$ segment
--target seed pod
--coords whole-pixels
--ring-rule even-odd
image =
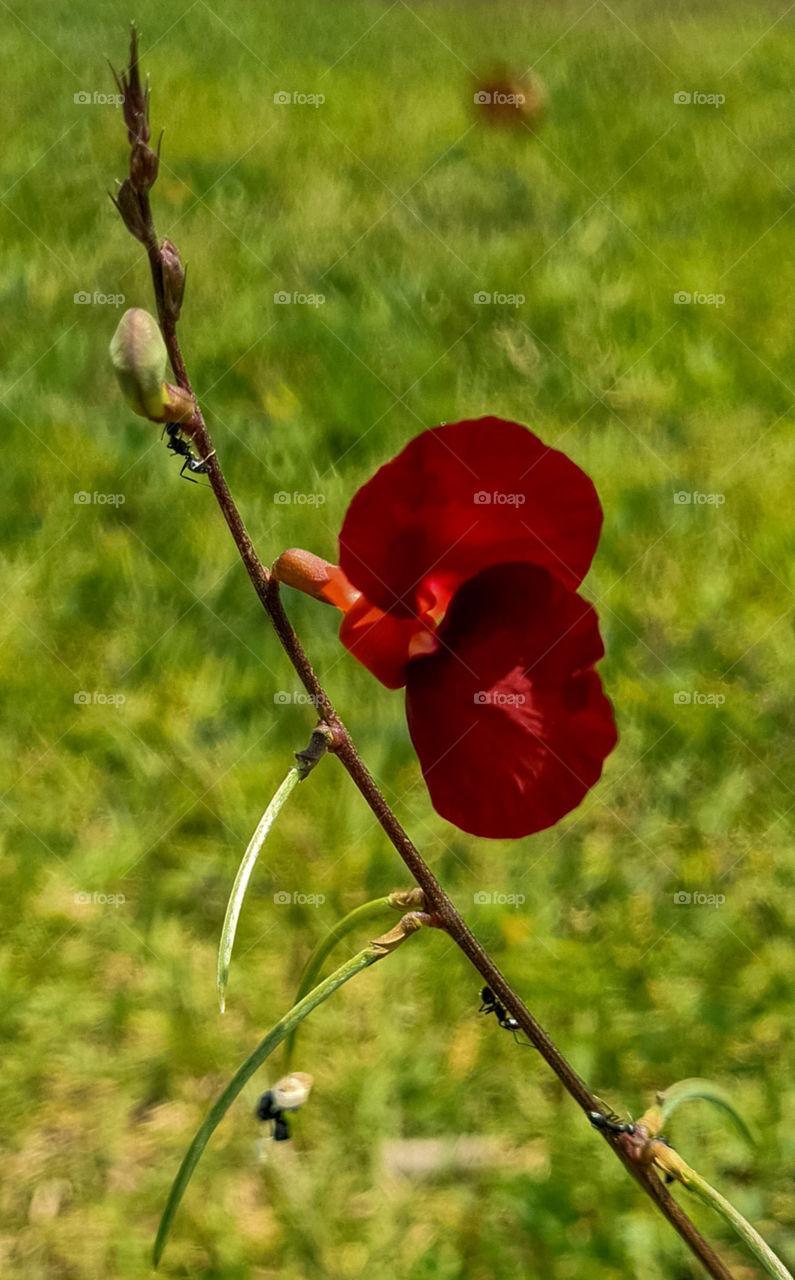
[[[164,309],[169,318],[176,322],[179,318],[184,294],[186,271],[182,264],[178,251],[172,242],[166,238],[162,243],[159,252],[162,271],[164,302]]]
[[[167,399],[164,383],[167,361],[167,351],[156,320],[145,310],[133,308],[124,313],[110,343],[110,355],[119,384],[130,407],[139,415],[157,421],[164,421],[164,409]]]
[[[147,227],[138,192],[134,188],[128,177],[121,185],[116,197],[110,196],[128,230],[136,238],[142,243],[147,244]]]
[[[140,193],[147,192],[153,185],[157,177],[159,165],[159,153],[154,152],[146,143],[137,140],[132,147],[130,157],[130,181],[134,189]]]

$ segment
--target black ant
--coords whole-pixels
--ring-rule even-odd
[[[495,1013],[499,1026],[512,1032],[517,1043],[522,1047],[534,1047],[518,1039],[516,1034],[520,1029],[519,1023],[509,1014],[505,1007],[498,999],[490,987],[484,986],[480,992],[482,1003],[478,1011],[486,1014]]]
[[[588,1118],[592,1126],[600,1132],[614,1135],[625,1134],[632,1135],[635,1131],[635,1125],[628,1121],[622,1121],[618,1115],[607,1107],[604,1112],[593,1111],[588,1113]]]
[[[269,1090],[260,1097],[256,1112],[257,1118],[264,1122],[273,1121],[273,1138],[276,1142],[290,1139],[290,1130],[283,1110],[276,1105],[273,1091]]]
[[[194,478],[194,474],[206,474],[209,470],[209,457],[202,460],[198,459],[194,454],[189,443],[180,436],[180,425],[176,423],[167,423],[163,431],[168,434],[167,448],[184,459],[180,473],[182,477],[186,470],[191,473],[184,477],[188,480],[198,483]]]
[[[625,1134],[630,1136],[636,1133],[638,1127],[630,1121],[622,1121],[618,1115],[611,1109],[606,1107],[604,1112],[588,1111],[588,1118],[592,1126],[601,1133],[608,1133],[615,1136]],[[670,1143],[666,1137],[658,1134],[656,1141],[670,1147]],[[670,1184],[675,1180],[672,1174],[666,1173],[664,1179],[666,1185]]]

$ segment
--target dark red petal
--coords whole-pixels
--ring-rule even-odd
[[[410,642],[417,629],[415,621],[406,617],[396,618],[374,606],[362,595],[346,612],[340,628],[340,639],[344,646],[388,688],[399,688],[406,684]]]
[[[436,654],[412,660],[408,666],[407,713],[410,732],[435,809],[452,823],[475,835],[498,838],[518,838],[549,827],[578,805],[601,775],[602,763],[618,740],[612,713],[593,665],[604,653],[594,608],[541,567],[508,564],[487,570],[458,590],[439,636],[443,646]]]
[[[416,612],[416,594],[424,581],[442,579],[450,591],[488,566],[524,559],[552,571],[569,587],[577,588],[588,569],[597,544],[601,523],[601,508],[592,482],[566,455],[547,446],[520,424],[490,417],[439,426],[421,434],[356,493],[347,512],[340,536],[340,565],[352,583],[381,609],[406,616]]]

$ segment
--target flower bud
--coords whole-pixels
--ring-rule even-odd
[[[138,67],[137,32],[133,25],[131,32],[129,68],[120,75],[110,66],[119,91],[123,98],[123,113],[129,141],[131,146],[137,141],[148,142],[150,135],[148,120],[149,98],[148,80],[146,86],[142,91]]]
[[[137,414],[155,421],[163,421],[167,395],[164,382],[168,353],[156,320],[145,310],[133,308],[124,313],[111,341],[110,353],[115,373],[128,404]]]
[[[159,250],[162,273],[164,304],[164,310],[166,315],[175,322],[179,319],[184,292],[186,273],[182,265],[178,251],[172,242],[165,238]]]
[[[117,197],[110,196],[129,232],[143,243],[147,244],[147,225],[143,212],[139,195],[128,177],[121,185]]]
[[[271,571],[274,578],[319,600],[332,604],[341,609],[347,609],[362,594],[354,588],[340,568],[307,551],[300,549],[292,549],[282,553],[274,563]]]
[[[155,153],[145,142],[137,141],[132,145],[130,157],[130,182],[136,192],[143,193],[149,190],[153,185],[157,177],[159,165],[159,153]]]

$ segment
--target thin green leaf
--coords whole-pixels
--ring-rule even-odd
[[[667,1089],[664,1093],[658,1094],[658,1101],[661,1105],[662,1124],[664,1128],[678,1106],[685,1102],[696,1100],[704,1100],[728,1113],[742,1136],[752,1145],[756,1145],[756,1140],[748,1125],[736,1108],[728,1091],[707,1079],[690,1078],[681,1081]]]
[[[292,1030],[315,1008],[352,977],[383,957],[384,951],[369,947],[346,962],[291,1009],[269,1032],[236,1073],[213,1106],[189,1146],[171,1188],[157,1233],[153,1254],[155,1268],[159,1264],[175,1214],[195,1168],[212,1134],[243,1087],[259,1067]]]
[[[393,909],[389,897],[382,897],[361,905],[353,910],[331,929],[327,936],[322,939],[310,956],[303,971],[295,997],[296,1002],[300,1001],[313,986],[325,960],[337,943],[347,934],[359,925],[378,917],[386,910]],[[285,1064],[288,1072],[298,1028],[296,1027],[288,1034],[285,1052]]]
[[[232,952],[240,913],[250,878],[262,847],[278,815],[295,786],[306,775],[306,769],[294,766],[290,770],[265,811],[245,852],[237,873],[228,902],[219,945],[217,967],[217,988],[221,1012],[225,1012],[225,998]]]
[[[753,1255],[764,1269],[777,1280],[793,1280],[791,1273],[753,1227],[728,1201],[688,1165],[679,1175],[683,1184],[703,1202],[717,1211],[743,1241]]]

